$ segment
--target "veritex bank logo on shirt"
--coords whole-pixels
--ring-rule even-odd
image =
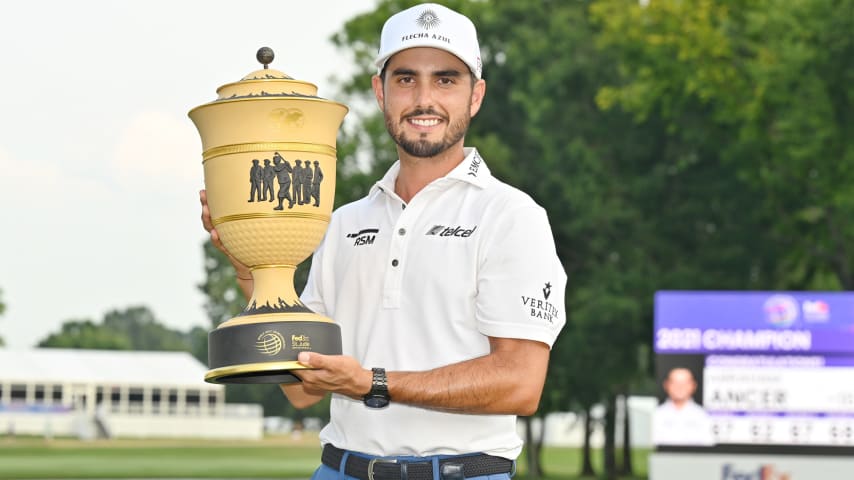
[[[374,243],[376,236],[380,229],[374,228],[368,229],[363,229],[357,232],[348,234],[347,233],[346,238],[354,238],[354,246],[370,245]]]
[[[522,296],[522,302],[524,306],[530,309],[530,317],[532,318],[545,320],[552,324],[559,313],[558,307],[547,301],[551,293],[551,282],[546,282],[542,290],[543,296],[542,300],[532,297]]]
[[[474,233],[477,228],[477,224],[474,227],[468,228],[461,226],[454,226],[436,225],[427,231],[426,235],[429,236],[452,237],[469,237]]]

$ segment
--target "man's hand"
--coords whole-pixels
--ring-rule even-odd
[[[210,235],[211,243],[219,250],[224,253],[236,271],[238,283],[247,299],[250,298],[254,285],[250,269],[244,264],[231,255],[222,242],[213,224],[206,196],[206,190],[202,189],[199,193],[200,201],[202,208],[201,218],[203,226]]]
[[[372,382],[372,371],[363,368],[353,357],[338,355],[325,355],[314,352],[301,352],[298,357],[298,361],[310,369],[291,370],[291,372],[302,380],[302,387],[307,394],[321,395],[327,392],[339,393],[361,401],[364,396],[370,391]]]

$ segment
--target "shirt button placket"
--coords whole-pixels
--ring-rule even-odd
[[[400,267],[406,248],[405,242],[407,241],[405,237],[407,231],[405,227],[398,227],[396,231],[397,235],[395,235],[391,242],[390,257],[390,269],[387,275],[384,296],[384,303],[386,308],[399,308],[402,269]]]

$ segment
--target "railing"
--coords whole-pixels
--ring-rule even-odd
[[[163,404],[151,403],[147,411],[143,402],[128,402],[124,404],[120,403],[100,404],[95,410],[110,414],[117,414],[171,416],[179,415],[190,416],[212,416],[232,418],[260,418],[264,415],[262,406],[257,404],[212,404],[203,409],[199,404],[187,404],[181,410],[176,403]],[[75,411],[83,411],[82,407],[75,408],[66,405],[35,403],[12,402],[12,403],[0,403],[0,412],[9,413],[63,413]]]
[[[162,405],[152,404],[146,412],[144,403],[140,402],[128,402],[125,409],[122,404],[111,404],[109,410],[111,414],[153,415],[162,416],[175,415],[198,416],[215,416],[233,418],[248,418],[257,417],[259,418],[263,416],[263,409],[261,405],[253,404],[215,404],[203,409],[199,404],[190,404],[185,406],[182,411],[176,404],[166,404]]]

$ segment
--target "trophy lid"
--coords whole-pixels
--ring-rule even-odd
[[[214,102],[238,99],[261,97],[302,97],[317,98],[317,86],[309,82],[294,79],[288,75],[278,70],[269,68],[275,56],[273,50],[268,47],[261,47],[256,54],[256,58],[264,67],[248,74],[239,81],[224,85],[217,89],[218,98]]]

